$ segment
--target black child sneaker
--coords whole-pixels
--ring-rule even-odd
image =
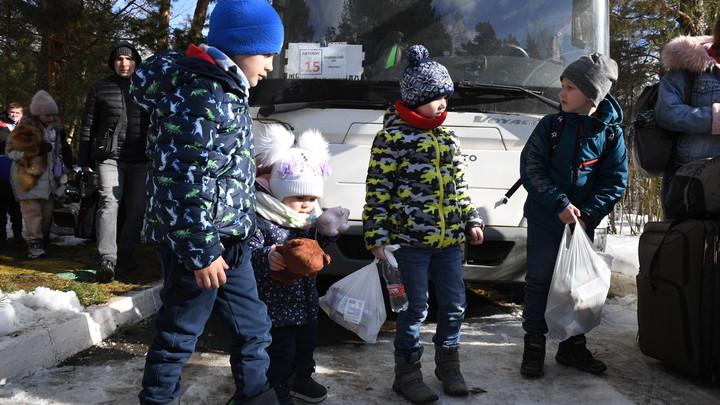
[[[322,401],[327,398],[327,389],[312,378],[311,375],[315,370],[314,366],[310,367],[303,367],[296,369],[296,373],[291,388],[290,395],[294,398],[300,399],[312,403],[317,403]]]
[[[559,344],[558,351],[555,357],[556,361],[561,364],[574,367],[582,371],[594,374],[600,374],[606,371],[607,367],[603,362],[595,358],[591,352],[586,347],[586,340],[585,335],[581,334],[567,339]]]

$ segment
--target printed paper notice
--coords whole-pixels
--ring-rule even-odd
[[[319,48],[307,48],[305,49],[300,49],[300,77],[311,75],[323,76],[323,67],[322,63],[323,57],[323,51]]]
[[[289,43],[286,51],[287,63],[285,67],[286,77],[290,79],[335,79],[360,80],[363,73],[362,65],[364,56],[361,45],[341,43],[332,43],[322,46],[318,43]]]
[[[343,312],[343,316],[344,320],[354,324],[360,324],[364,307],[364,301],[351,298],[347,298],[345,309]]]

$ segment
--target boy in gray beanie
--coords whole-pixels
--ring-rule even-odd
[[[623,112],[619,104],[608,92],[612,84],[617,78],[617,64],[607,56],[596,53],[579,59],[568,66],[561,76],[562,89],[560,93],[561,112],[543,117],[528,140],[521,154],[520,169],[522,183],[528,193],[523,212],[527,220],[527,269],[523,315],[524,351],[520,371],[525,377],[536,378],[543,375],[545,351],[545,334],[550,332],[544,315],[558,251],[567,225],[573,226],[575,232],[586,232],[591,239],[598,224],[613,208],[625,191],[627,178],[627,158],[622,129]],[[585,334],[577,334],[560,342],[555,358],[558,363],[576,368],[589,373],[600,374],[606,370],[605,364],[594,357],[586,347]]]
[[[569,65],[564,71],[560,77],[561,81],[566,78],[573,82],[590,100],[594,106],[598,106],[618,77],[618,67],[616,62],[612,59],[600,53],[595,53],[588,56],[584,56]]]
[[[131,79],[130,91],[134,101],[151,114],[146,154],[149,160],[146,189],[149,199],[146,209],[145,235],[155,244],[163,272],[162,306],[157,313],[156,334],[147,354],[140,398],[140,404],[179,404],[182,388],[181,367],[190,357],[211,313],[226,323],[231,340],[229,362],[236,389],[229,404],[278,404],[278,399],[266,376],[269,363],[267,349],[271,341],[270,324],[266,306],[259,298],[250,256],[249,240],[255,229],[255,169],[252,122],[249,112],[249,91],[272,70],[273,57],[282,50],[284,29],[279,15],[267,0],[218,0],[210,18],[207,44],[191,45],[185,54],[170,52],[154,55],[137,67]]]

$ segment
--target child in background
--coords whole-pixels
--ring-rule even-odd
[[[228,404],[277,405],[276,392],[269,387],[266,374],[269,360],[266,350],[270,342],[270,324],[265,305],[258,297],[248,241],[255,229],[255,169],[252,122],[249,112],[249,91],[273,69],[273,57],[282,51],[284,29],[280,17],[267,0],[218,0],[210,17],[207,44],[191,45],[185,55],[170,52],[154,55],[135,69],[130,88],[134,101],[150,114],[147,155],[150,159],[147,181],[148,204],[146,214],[145,234],[155,245],[161,263],[164,281],[161,293],[162,307],[157,311],[155,337],[148,350],[139,398],[141,404],[179,404],[182,391],[181,369],[190,357],[210,315],[214,314],[227,326],[230,337],[230,364],[235,390]]]
[[[284,282],[278,281],[276,273],[286,268],[282,255],[276,251],[276,244],[283,244],[291,239],[304,238],[316,239],[321,248],[335,242],[338,236],[328,236],[318,232],[314,222],[322,214],[317,199],[323,197],[324,179],[329,174],[327,143],[319,132],[307,131],[299,135],[296,144],[294,135],[281,125],[267,125],[265,134],[256,136],[257,163],[270,172],[258,175],[256,183],[257,211],[257,230],[250,240],[253,267],[258,285],[258,294],[267,306],[272,323],[272,342],[268,349],[270,360],[268,378],[270,385],[274,387],[280,404],[293,404],[292,397],[315,403],[326,399],[327,389],[312,379],[311,375],[315,370],[314,352],[318,336],[318,295],[315,277],[298,276],[294,281]]]
[[[23,108],[21,104],[12,101],[8,106],[5,112],[0,114],[0,230],[5,231],[7,226],[7,214],[9,214],[13,233],[13,241],[16,245],[25,243],[22,233],[23,228],[22,217],[20,206],[15,197],[10,180],[10,174],[12,162],[5,154],[6,142],[10,133],[20,121],[23,115]],[[2,233],[0,236],[0,246],[6,242],[6,234]]]
[[[414,403],[432,402],[439,398],[423,381],[420,361],[423,351],[420,341],[420,325],[427,316],[429,279],[433,279],[438,304],[437,329],[433,339],[435,346],[435,375],[442,381],[444,393],[452,396],[467,395],[468,389],[459,367],[459,350],[460,330],[466,306],[465,287],[462,277],[461,246],[468,238],[471,245],[483,242],[483,222],[471,201],[464,175],[466,169],[458,139],[453,131],[441,126],[446,117],[447,100],[455,89],[445,66],[428,59],[430,53],[421,45],[414,45],[407,50],[408,66],[400,79],[401,99],[384,114],[384,127],[376,136],[372,146],[366,184],[366,201],[363,214],[363,223],[366,246],[377,259],[386,259],[383,249],[387,244],[400,244],[401,248],[395,254],[409,303],[408,310],[398,313],[394,345],[395,375],[393,390]]]
[[[30,114],[23,117],[20,124],[14,131],[23,126],[30,126],[36,128],[41,134],[40,154],[45,154],[47,163],[42,165],[42,174],[38,177],[37,181],[31,189],[23,189],[18,183],[19,164],[26,152],[17,141],[13,144],[13,134],[8,140],[6,146],[6,154],[14,162],[11,169],[11,181],[16,199],[19,201],[26,233],[26,241],[28,245],[28,258],[35,259],[47,255],[45,250],[50,240],[50,230],[55,198],[60,186],[60,176],[56,176],[53,172],[53,167],[58,155],[62,157],[63,164],[68,167],[72,167],[72,151],[66,140],[66,134],[63,125],[58,117],[58,106],[49,93],[41,89],[33,97],[29,106]]]
[[[616,61],[597,53],[579,59],[568,66],[561,75],[562,89],[560,93],[562,112],[554,118],[565,121],[554,149],[549,141],[553,115],[545,116],[539,123],[528,140],[521,154],[520,169],[522,183],[528,193],[523,212],[527,220],[527,269],[523,318],[524,350],[520,372],[527,377],[539,377],[543,375],[547,326],[544,316],[548,294],[565,224],[579,224],[592,240],[597,225],[613,208],[624,192],[627,179],[627,157],[622,131],[619,126],[623,119],[623,112],[617,101],[608,93],[618,74]],[[606,370],[605,364],[594,357],[586,347],[586,337],[581,334],[560,342],[555,361],[598,375]]]

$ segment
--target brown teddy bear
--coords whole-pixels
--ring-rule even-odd
[[[286,265],[285,269],[278,271],[272,271],[270,274],[273,279],[286,285],[290,284],[302,276],[309,277],[315,277],[320,270],[326,265],[330,263],[330,256],[325,253],[316,240],[305,238],[287,240],[285,243],[276,245],[276,251],[282,255]]]
[[[40,176],[44,173],[47,168],[47,151],[43,151],[41,147],[43,140],[41,132],[35,127],[27,125],[19,125],[10,133],[9,140],[10,146],[7,151],[23,151],[23,156],[17,163],[19,169],[15,178],[16,183],[20,190],[27,192],[34,188],[37,183]]]

